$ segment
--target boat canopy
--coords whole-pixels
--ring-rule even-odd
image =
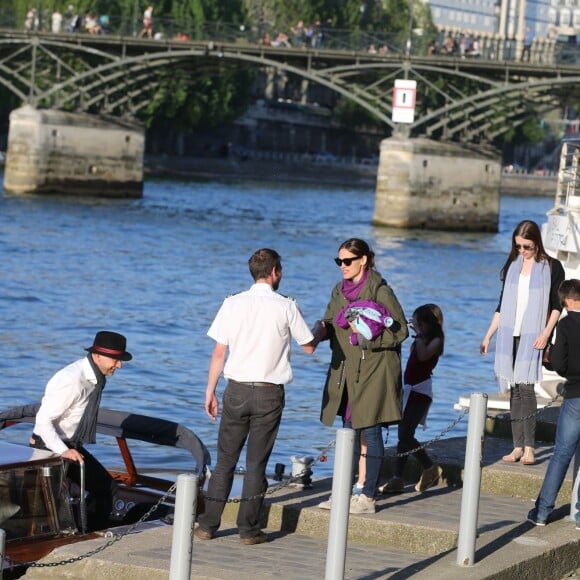
[[[103,435],[143,441],[159,445],[170,446],[187,450],[191,453],[195,461],[198,472],[203,473],[206,466],[211,464],[211,457],[206,447],[195,433],[181,424],[171,421],[139,414],[100,408],[98,413],[97,432]],[[12,408],[0,412],[0,430],[14,422],[34,424],[36,415],[41,404],[29,404]]]

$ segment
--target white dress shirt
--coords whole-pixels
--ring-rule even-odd
[[[34,433],[42,438],[47,448],[54,452],[61,454],[68,449],[63,440],[69,440],[74,434],[80,422],[89,399],[97,384],[97,378],[86,356],[85,357],[63,368],[52,377],[47,384],[40,408],[36,416]]]
[[[314,338],[295,301],[276,292],[266,283],[256,283],[249,290],[226,298],[216,316],[207,334],[218,343],[228,346],[229,352],[224,369],[224,376],[229,379],[241,382],[268,382],[278,384],[289,384],[293,377],[290,362],[290,345],[292,336],[300,346],[311,342]]]

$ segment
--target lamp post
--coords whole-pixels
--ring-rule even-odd
[[[133,23],[133,36],[136,37],[137,35],[137,24],[138,20],[139,4],[139,0],[135,0],[134,4]]]
[[[411,55],[412,43],[413,19],[413,10],[414,6],[413,4],[413,0],[409,0],[409,20],[408,33],[408,37],[406,45],[406,53],[408,57]]]

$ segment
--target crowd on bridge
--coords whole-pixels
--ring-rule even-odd
[[[41,16],[35,7],[30,8],[26,15],[24,26],[26,31],[49,31],[55,34],[63,32],[73,33],[74,32],[85,32],[91,34],[106,34],[110,28],[110,18],[107,14],[97,15],[91,12],[83,14],[78,13],[71,3],[63,14],[57,8],[50,14],[50,18]]]
[[[427,44],[416,44],[411,37],[406,40],[403,35],[386,32],[364,33],[356,37],[346,30],[337,30],[330,19],[325,20],[317,19],[311,24],[302,19],[277,31],[261,17],[254,26],[220,24],[221,28],[228,40],[242,38],[247,41],[269,47],[309,49],[353,49],[384,56],[388,54],[426,54],[430,56],[448,56],[462,58],[482,58],[505,61],[554,62],[554,42],[547,39],[536,39],[531,29],[527,26],[523,39],[507,38],[460,29],[440,30],[438,37]],[[75,32],[102,35],[111,33],[130,34],[138,37],[157,40],[166,39],[188,41],[192,38],[190,32],[172,20],[154,19],[154,8],[152,4],[146,7],[139,22],[135,18],[115,25],[108,14],[97,14],[93,12],[81,13],[70,3],[63,14],[56,7],[51,14],[44,11],[40,14],[36,7],[31,7],[25,16],[24,29],[28,31],[40,31],[56,33],[64,32],[71,33]],[[219,40],[220,32],[217,28],[213,31],[212,40]],[[122,30],[129,27],[133,30]]]

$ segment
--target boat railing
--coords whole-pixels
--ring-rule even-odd
[[[578,171],[579,167],[580,151],[580,140],[564,141],[562,146],[554,207],[549,214],[572,212],[580,212],[580,175]]]

